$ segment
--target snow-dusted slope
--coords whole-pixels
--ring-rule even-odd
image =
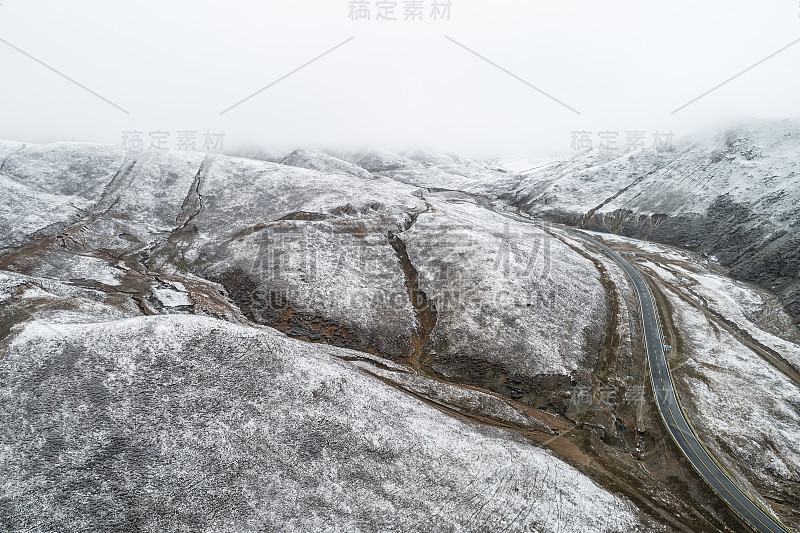
[[[387,177],[400,182],[424,188],[456,190],[480,194],[508,190],[518,183],[519,179],[507,170],[493,163],[447,155],[423,150],[416,150],[403,155],[394,154],[386,151],[347,152],[336,155],[365,169],[373,175]]]
[[[566,223],[692,248],[716,257],[735,277],[759,283],[781,293],[790,313],[800,320],[800,242],[797,230],[800,218],[800,122],[788,120],[779,122],[756,121],[745,123],[715,138],[680,144],[671,150],[646,149],[630,154],[590,151],[565,162],[527,173],[514,191],[506,196],[515,204],[532,213],[538,213]]]
[[[36,146],[0,142],[0,230],[0,468],[8,469],[1,479],[0,523],[23,531],[37,519],[48,520],[46,529],[84,529],[90,518],[113,527],[133,524],[152,529],[265,529],[384,531],[536,530],[593,531],[673,530],[724,531],[729,518],[688,467],[666,468],[674,460],[653,410],[636,391],[645,380],[633,298],[621,271],[559,227],[499,214],[496,195],[514,188],[521,178],[491,163],[420,151],[400,155],[383,152],[328,154],[296,150],[278,162],[181,152],[137,152],[75,144]],[[586,163],[600,197],[628,181],[625,164],[638,168],[670,156],[641,152],[639,162],[609,161],[604,154]],[[554,450],[582,474],[532,443]],[[608,185],[596,168],[616,169]],[[578,204],[581,186],[571,187],[568,200]],[[642,513],[633,513],[629,503],[611,493],[629,496]],[[721,301],[721,290],[710,289],[707,300]]]
[[[282,165],[294,166],[324,172],[355,176],[364,179],[372,179],[372,175],[365,169],[348,162],[323,153],[304,150],[295,150],[284,158],[281,162]]]
[[[631,531],[642,527],[631,504],[605,491],[564,462],[508,433],[453,419],[338,360],[347,351],[291,340],[273,331],[242,327],[203,317],[174,316],[129,319],[89,324],[30,323],[18,332],[0,364],[0,519],[3,530],[94,531],[130,530],[283,531],[461,531],[472,528],[487,530]]]
[[[491,388],[530,403],[539,396],[539,406],[566,411],[564,391],[591,385],[591,378],[581,370],[594,367],[606,316],[605,297],[599,273],[590,260],[581,256],[541,227],[512,221],[479,205],[466,195],[450,193],[431,193],[424,195],[430,210],[419,217],[411,229],[399,235],[406,244],[411,261],[419,271],[420,287],[428,296],[437,313],[437,322],[428,347],[431,368],[443,375]],[[559,375],[565,383],[555,387]]]
[[[28,259],[15,266],[22,272],[37,273],[48,264],[70,271],[69,259],[55,253],[59,246],[73,247],[82,254],[102,252],[156,273],[189,274],[219,283],[249,318],[309,340],[320,340],[396,358],[411,357],[421,326],[408,294],[408,269],[390,235],[400,235],[418,220],[434,233],[449,229],[436,227],[441,217],[455,217],[453,228],[463,229],[479,240],[482,224],[494,225],[493,238],[476,243],[487,257],[503,253],[507,242],[498,218],[469,200],[473,208],[443,202],[431,213],[418,186],[408,171],[431,183],[469,188],[506,175],[490,165],[423,153],[409,154],[421,162],[385,152],[342,155],[365,168],[328,155],[295,150],[283,161],[306,168],[239,158],[179,152],[125,152],[116,148],[68,144],[23,147],[9,142],[3,170],[19,187],[7,189],[9,205],[33,204],[32,210],[7,212],[8,227],[25,228],[32,214],[47,219],[20,234],[9,231],[0,241],[7,247],[17,246],[38,231],[34,244],[49,235],[56,241],[37,248],[38,260]],[[513,291],[532,301],[525,304],[530,316],[552,315],[550,325],[530,324],[520,345],[516,330],[507,328],[508,317],[481,328],[486,339],[505,338],[512,349],[504,362],[493,356],[480,358],[526,378],[538,374],[567,376],[582,360],[586,337],[598,336],[598,317],[603,317],[602,301],[587,307],[587,315],[572,315],[570,298],[553,300],[531,285],[521,284]],[[475,347],[465,352],[458,338],[479,325],[445,313],[433,348],[445,357],[460,354],[469,358],[486,351]],[[543,249],[566,250],[558,256],[557,286],[571,286],[573,279],[588,279],[582,259],[545,232],[535,235]],[[474,254],[477,249],[459,241],[430,246],[435,240],[422,237],[429,242],[425,261],[439,260],[454,253]],[[560,316],[569,316],[574,329],[562,335],[564,345],[535,346],[535,339],[552,338]],[[469,307],[496,317],[514,313],[489,293],[488,302],[470,301]],[[468,284],[482,277],[493,291],[502,278],[482,266]],[[64,212],[51,206],[74,204],[79,208]],[[513,247],[518,247],[528,235],[519,235]],[[528,272],[536,281],[543,272]],[[468,262],[485,260],[471,255]]]
[[[0,141],[0,209],[0,252],[26,242],[27,238],[37,232],[55,233],[58,228],[76,219],[97,203],[103,195],[104,190],[120,169],[124,160],[124,153],[114,148],[84,144],[26,145],[16,142]]]

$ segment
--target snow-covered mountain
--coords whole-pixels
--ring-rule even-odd
[[[526,173],[512,192],[500,194],[525,211],[573,225],[680,246],[709,255],[719,261],[736,278],[761,284],[782,294],[787,310],[800,321],[800,209],[800,122],[795,119],[776,122],[754,121],[744,123],[715,137],[677,143],[672,150],[647,149],[623,155],[608,151],[588,151],[568,160]]]
[[[633,289],[618,264],[555,221],[658,237],[658,227],[698,224],[744,181],[735,171],[767,158],[753,134],[720,141],[721,157],[685,145],[670,153],[645,151],[622,158],[592,152],[518,176],[498,164],[419,150],[400,154],[378,151],[331,153],[297,150],[267,160],[170,151],[126,151],[114,147],[66,143],[47,145],[0,142],[0,521],[4,530],[25,530],[548,531],[737,531],[736,517],[707,488],[671,443],[646,388],[647,370]],[[792,369],[798,365],[798,338],[783,330],[791,321],[761,288],[735,286],[708,257],[623,239],[607,243],[644,256],[672,306],[701,293],[705,306],[681,310],[674,324],[696,326],[704,312],[738,334],[723,340],[737,354],[736,379],[726,379],[724,360],[689,334],[674,341],[689,372],[676,378],[698,390],[686,403],[704,409],[698,428],[721,438],[713,443],[731,470],[769,505],[797,501],[794,480],[800,468],[793,448],[800,418],[794,415]],[[701,390],[697,382],[766,390],[778,383],[786,393],[735,407],[775,426],[759,432],[732,415],[716,390]],[[659,175],[658,167],[681,168],[692,163],[704,172],[716,165],[728,178],[687,191]],[[754,216],[743,218],[755,234],[768,210],[758,191],[750,191]],[[702,293],[692,277],[676,281],[662,271],[681,267],[704,279],[720,275]],[[776,201],[775,229],[796,220],[796,207]],[[640,210],[610,226],[629,194]],[[785,366],[777,371],[751,350],[752,345]],[[775,453],[755,461],[752,452],[767,441]],[[694,245],[726,262],[722,250],[704,242]],[[655,201],[668,190],[674,215]],[[746,458],[724,448],[734,437]],[[773,168],[791,168],[789,143],[784,167],[771,158]],[[537,217],[522,217],[511,201]],[[751,172],[767,173],[766,162]]]

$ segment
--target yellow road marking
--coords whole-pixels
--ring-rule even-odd
[[[694,454],[703,465],[715,479],[738,504],[746,509],[749,514],[770,531],[773,529],[763,523],[759,518],[752,513],[748,507],[741,503],[735,495],[731,493],[729,489],[720,481],[714,473],[697,453],[688,438],[684,434],[684,438]],[[678,430],[683,433],[675,418],[670,405],[668,405],[668,409],[673,420]]]
[[[639,297],[643,323],[644,325],[645,319],[652,328],[652,321],[654,317],[658,320],[658,316],[655,310],[655,301],[653,293],[650,291],[639,272],[617,254],[605,246],[597,243],[591,239],[579,233],[577,234],[587,240],[594,242],[611,255],[611,257],[617,261],[629,275],[633,281]],[[715,479],[738,504],[746,509],[748,513],[770,532],[774,531],[771,526],[765,524],[747,507],[743,505],[733,493],[719,479],[698,454],[687,435],[679,425],[670,406],[667,402],[667,406],[674,423],[679,432],[683,434],[684,439],[691,449],[694,454],[708,471]],[[724,471],[721,466],[714,464],[720,469],[724,476],[736,489],[741,491],[751,505],[758,506],[744,492]],[[653,309],[653,315],[647,315],[645,303],[650,305],[649,309]],[[777,522],[769,513],[762,509],[764,513],[771,521]],[[645,342],[646,348],[649,335],[645,326]],[[690,428],[689,434],[697,440],[697,438]],[[663,401],[666,402],[666,392],[664,390]],[[785,531],[784,527],[777,525],[781,531]],[[663,341],[660,353],[663,357]],[[660,377],[660,367],[658,367],[658,372]],[[652,376],[652,364],[651,366],[651,378]],[[662,415],[664,411],[660,408]],[[677,436],[673,436],[677,441]],[[709,456],[708,452],[704,449]],[[663,378],[661,380],[663,384]]]

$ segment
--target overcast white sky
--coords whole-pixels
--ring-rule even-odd
[[[743,117],[787,118],[800,116],[800,42],[680,111],[671,112],[720,83],[800,38],[800,4],[797,0],[749,1],[581,1],[562,2],[450,0],[450,20],[431,20],[431,0],[423,0],[423,20],[404,20],[405,0],[396,0],[396,21],[376,20],[379,1],[370,0],[372,20],[350,20],[350,0],[178,1],[0,0],[0,138],[36,142],[68,140],[121,144],[123,131],[140,130],[147,145],[149,131],[168,131],[173,148],[180,130],[196,131],[201,146],[204,131],[225,132],[225,149],[246,144],[340,148],[378,146],[394,149],[425,147],[477,155],[569,150],[572,130],[620,132],[620,143],[626,130],[673,131],[678,135],[719,127]],[[349,38],[354,39],[223,115],[224,110]],[[448,36],[574,109],[579,115],[452,42]],[[12,47],[9,43],[128,111],[129,115],[67,80]]]

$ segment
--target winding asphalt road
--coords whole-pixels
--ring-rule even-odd
[[[721,497],[749,524],[757,531],[763,533],[787,533],[788,530],[744,493],[732,479],[726,474],[709,454],[691,428],[678,400],[665,355],[663,337],[659,322],[654,298],[649,288],[642,277],[626,260],[613,250],[580,232],[571,231],[571,233],[591,243],[601,249],[618,263],[624,269],[635,285],[640,305],[653,389],[658,407],[670,433],[687,458],[698,472],[715,491]]]
[[[638,295],[641,311],[652,384],[657,405],[668,430],[674,440],[695,469],[721,498],[748,524],[758,533],[790,533],[774,517],[757,504],[733,481],[710,455],[691,428],[677,397],[664,350],[664,342],[653,295],[641,275],[618,253],[581,232],[567,230],[572,234],[600,248],[622,267],[633,282]],[[482,198],[474,196],[481,206],[505,217],[522,222],[532,223],[530,220],[501,211],[491,206]]]

